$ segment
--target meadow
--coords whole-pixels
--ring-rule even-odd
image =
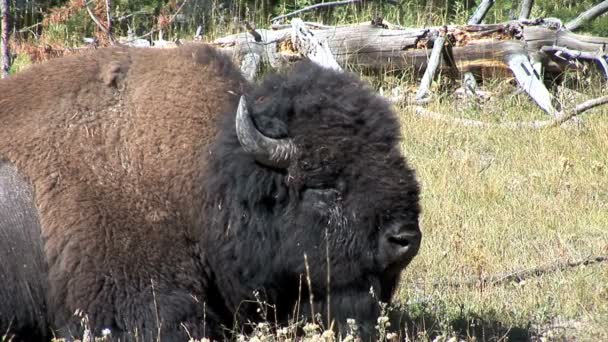
[[[574,267],[545,267],[556,262],[575,261],[608,254],[608,133],[607,108],[601,108],[585,117],[581,127],[540,130],[486,129],[459,126],[417,118],[411,107],[403,106],[400,110],[403,126],[403,151],[416,169],[422,185],[422,223],[424,238],[421,252],[405,273],[397,298],[405,303],[408,312],[415,318],[416,334],[409,337],[427,339],[433,333],[450,337],[474,336],[479,340],[525,340],[529,339],[599,341],[608,339],[608,268],[605,263]],[[467,105],[449,98],[430,104],[433,110],[456,117],[474,118],[487,121],[500,120],[518,121],[544,118],[544,114],[524,95],[506,95],[471,110]],[[504,276],[511,273],[541,267],[549,269],[520,279],[509,279],[492,284],[481,280],[491,276]]]

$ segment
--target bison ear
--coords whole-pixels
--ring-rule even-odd
[[[277,139],[271,138],[266,136],[256,128],[247,108],[245,97],[241,95],[236,115],[236,131],[239,142],[245,151],[252,154],[258,162],[264,165],[275,168],[287,168],[296,152],[296,147],[291,138]]]

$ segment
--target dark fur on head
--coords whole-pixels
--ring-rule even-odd
[[[418,231],[419,188],[413,172],[407,165],[399,148],[400,132],[398,121],[388,104],[354,75],[330,71],[307,61],[300,63],[286,74],[270,76],[247,97],[251,114],[260,131],[273,138],[292,137],[298,148],[298,154],[287,170],[276,170],[260,165],[241,148],[233,128],[234,116],[226,116],[218,140],[214,146],[206,186],[205,210],[201,219],[214,218],[204,245],[219,288],[230,289],[224,298],[229,312],[247,308],[241,302],[256,290],[264,291],[265,299],[278,306],[279,317],[285,319],[298,299],[298,284],[305,271],[304,254],[308,259],[317,313],[326,313],[327,281],[327,257],[330,262],[330,278],[331,314],[342,324],[347,317],[358,318],[369,332],[379,313],[377,301],[389,302],[404,264],[394,267],[382,264],[378,243],[379,235],[392,224],[401,224]],[[250,318],[256,307],[250,307],[244,318]],[[376,297],[369,295],[371,287]],[[330,252],[326,256],[326,242]]]

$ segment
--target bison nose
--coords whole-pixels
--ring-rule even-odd
[[[398,271],[407,265],[417,253],[419,249],[421,241],[421,234],[417,225],[413,227],[408,225],[394,225],[385,231],[381,239],[381,245],[380,256],[381,262],[385,268]]]

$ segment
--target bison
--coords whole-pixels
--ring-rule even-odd
[[[249,322],[270,321],[282,324],[320,313],[324,323],[329,316],[343,332],[349,317],[359,322],[361,336],[372,336],[380,302],[390,302],[401,273],[417,253],[422,239],[419,227],[419,185],[400,148],[400,125],[390,105],[353,74],[330,71],[305,60],[256,84],[246,82],[229,58],[208,45],[192,45],[171,49],[108,48],[52,60],[0,81],[0,230],[0,331],[23,340],[44,340],[53,336],[67,338],[82,336],[84,327],[96,335],[110,333],[111,337],[123,340],[185,341],[190,337],[220,338]],[[258,302],[269,304],[261,311]]]

